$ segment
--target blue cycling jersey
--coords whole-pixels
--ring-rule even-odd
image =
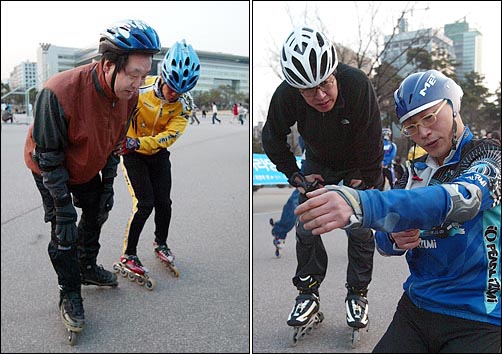
[[[462,137],[443,165],[439,166],[434,158],[429,156],[414,165],[417,174],[422,180],[412,177],[411,166],[407,168],[409,177],[403,190],[396,189],[383,192],[373,190],[359,191],[364,217],[363,226],[378,230],[375,235],[378,249],[381,254],[389,256],[406,254],[410,275],[402,286],[414,305],[428,311],[501,326],[501,268],[500,263],[501,241],[500,231],[501,223],[501,182],[500,165],[501,161],[500,146],[487,140],[475,140],[467,127]],[[474,184],[481,190],[482,198],[480,210],[472,219],[462,223],[443,224],[452,206],[449,193],[440,185],[459,182]],[[388,232],[404,231],[410,229],[422,229],[420,245],[412,250],[399,250],[389,237]],[[459,184],[458,190],[466,197],[470,196],[465,186]]]

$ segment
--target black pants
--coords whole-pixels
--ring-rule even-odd
[[[54,201],[48,189],[43,185],[43,181],[41,176],[33,174],[36,185],[41,195],[45,214],[44,220],[51,223],[51,241],[49,242],[48,249],[49,256],[58,277],[58,283],[64,291],[76,291],[80,289],[81,284],[80,271],[88,265],[96,264],[96,262],[100,247],[99,240],[102,226],[108,217],[108,212],[99,212],[99,199],[102,192],[102,187],[100,175],[95,176],[92,180],[84,184],[76,185],[68,185],[68,189],[72,193],[74,206],[82,209],[81,217],[78,226],[78,239],[77,244],[67,247],[63,247],[59,246],[55,233],[56,223],[55,208]]]
[[[322,236],[313,235],[311,231],[304,228],[303,223],[298,221],[296,227],[296,246],[297,264],[296,273],[292,280],[297,289],[301,291],[305,291],[312,290],[316,291],[326,275],[328,261],[327,254],[322,241]],[[362,289],[367,287],[371,281],[373,266],[373,258],[375,247],[374,236],[371,229],[360,229],[356,230],[347,231],[348,239],[348,264],[347,268],[346,281],[348,285],[357,289]],[[304,162],[305,175],[314,174],[318,174],[322,175],[324,179],[330,183],[336,184],[343,179],[348,181],[359,176],[351,175],[351,171],[341,172],[335,172],[329,169],[309,161]],[[307,198],[301,194],[299,198],[299,203],[303,203]]]
[[[137,153],[133,153],[123,156],[123,162],[129,190],[133,199],[133,212],[128,223],[123,253],[130,255],[136,255],[140,234],[146,222],[155,207],[155,242],[160,245],[166,244],[170,224],[172,208],[172,202],[170,196],[171,186],[172,182],[171,177],[171,165],[169,157],[170,153],[165,149],[154,155],[145,155]]]
[[[417,307],[411,301],[404,293],[399,302],[392,321],[386,332],[374,348],[372,353],[495,353],[500,352],[501,344],[500,326],[434,313]]]

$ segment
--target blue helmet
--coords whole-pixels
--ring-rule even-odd
[[[140,20],[124,20],[113,25],[101,33],[99,52],[102,53],[109,51],[120,53],[136,52],[150,54],[155,54],[161,50],[161,44],[157,32],[151,27],[142,21]]]
[[[457,85],[454,81],[438,71],[434,70],[416,73],[409,76],[402,82],[400,86],[394,93],[394,97],[397,115],[401,124],[411,117],[435,105],[445,99],[448,100],[453,110],[453,116],[457,115],[460,109],[461,101],[463,94],[461,87]]]
[[[200,62],[198,57],[191,45],[187,45],[184,39],[180,42],[176,42],[167,52],[163,61],[161,74],[163,79],[171,89],[180,94],[191,90],[196,84],[200,75]]]

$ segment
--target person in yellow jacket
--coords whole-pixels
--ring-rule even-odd
[[[152,289],[154,285],[148,281],[148,273],[137,256],[137,246],[142,228],[155,207],[154,253],[178,276],[178,272],[173,263],[174,255],[167,244],[168,233],[171,218],[172,202],[170,197],[171,185],[171,168],[169,147],[177,141],[185,131],[192,109],[193,101],[189,91],[195,87],[200,75],[200,61],[192,47],[183,40],[174,44],[167,52],[163,61],[161,75],[148,77],[141,88],[137,108],[124,140],[117,148],[116,153],[123,156],[122,165],[127,184],[133,200],[133,210],[127,225],[122,255],[119,263],[114,264],[114,270],[125,276],[129,274],[131,281],[135,278],[141,285],[145,284]]]

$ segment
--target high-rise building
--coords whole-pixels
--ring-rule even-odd
[[[384,37],[384,43],[388,45],[388,50],[384,53],[383,60],[397,69],[400,76],[404,78],[410,74],[417,71],[415,62],[408,60],[407,51],[410,48],[421,48],[431,54],[433,60],[437,59],[441,56],[456,60],[453,45],[453,40],[448,37],[439,29],[421,29],[414,31],[408,31],[407,21],[403,18],[398,27],[400,31],[393,36],[389,35]]]
[[[238,92],[249,94],[249,57],[220,53],[201,51],[196,51],[199,57],[201,65],[201,71],[199,80],[193,91],[207,91],[218,88],[221,85],[229,85]],[[76,48],[60,47],[49,44],[41,44],[37,51],[37,59],[39,74],[39,89],[42,87],[46,80],[57,73],[98,60],[101,56],[98,52],[96,47],[82,49]],[[161,52],[154,54],[152,66],[151,75],[159,75],[162,69],[161,67],[163,59],[168,48],[162,48]]]
[[[468,24],[464,18],[462,21],[458,21],[450,24],[446,24],[444,28],[445,34],[447,36],[453,40],[456,60],[460,65],[457,67],[456,72],[459,79],[463,79],[466,74],[473,71],[482,74],[481,58],[482,48],[481,39],[482,41],[482,34],[475,29],[470,29]]]
[[[33,62],[26,61],[14,67],[14,68],[10,75],[9,80],[9,84],[11,89],[15,89],[19,88],[25,90],[34,86],[37,84],[37,63]]]

